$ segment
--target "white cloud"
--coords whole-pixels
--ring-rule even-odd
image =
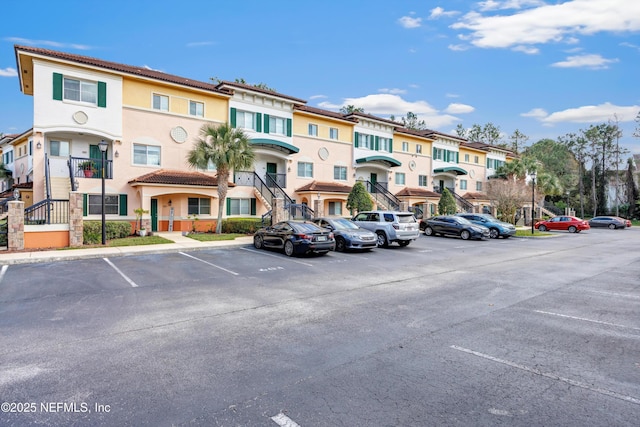
[[[613,32],[620,33],[640,31],[640,2],[623,0],[596,1],[592,0],[572,0],[561,3],[551,4],[538,3],[539,7],[523,10],[510,15],[486,15],[476,12],[469,12],[450,27],[457,30],[468,30],[472,45],[483,48],[507,48],[513,46],[560,42],[576,43],[576,36],[592,35],[601,32]],[[503,6],[507,4],[534,5],[533,2],[520,1],[499,3]]]
[[[409,84],[408,86],[413,89],[418,89],[420,86],[417,84]]]
[[[0,77],[16,77],[18,76],[17,71],[16,69],[8,67],[9,68],[1,69],[0,70]]]
[[[376,115],[380,117],[387,117],[391,115],[398,117],[404,117],[408,112],[412,112],[417,115],[419,120],[424,120],[429,128],[440,128],[445,126],[449,126],[454,123],[460,121],[460,119],[450,114],[443,114],[433,107],[426,101],[407,101],[397,95],[391,94],[373,94],[357,98],[345,98],[341,104],[334,104],[330,102],[322,102],[318,104],[318,107],[333,110],[337,110],[346,105],[352,105],[364,109],[365,113]]]
[[[200,42],[190,42],[185,45],[188,47],[196,47],[214,45],[218,43],[211,41],[202,41]]]
[[[455,114],[463,114],[470,113],[476,110],[475,109],[475,108],[469,105],[458,103],[452,103],[444,110],[446,113]]]
[[[595,54],[584,54],[586,55],[568,56],[565,61],[556,62],[552,64],[553,67],[566,68],[577,68],[604,69],[608,68],[608,64],[619,62],[618,59],[606,59],[599,55]]]
[[[459,98],[460,96],[461,95],[451,93],[447,93],[445,96],[448,98]]]
[[[143,65],[143,69],[144,68],[147,70],[160,72],[164,72],[163,70],[159,69],[155,69],[147,65]]]
[[[640,105],[628,106],[618,106],[608,102],[598,105],[577,107],[555,112],[548,114],[545,110],[538,108],[532,110],[528,113],[521,114],[521,116],[535,118],[546,125],[553,125],[559,123],[604,123],[617,117],[618,122],[622,123],[627,122],[633,122],[640,109]]]
[[[512,48],[513,51],[522,52],[526,54],[537,54],[541,51],[537,48],[528,46],[519,45]]]
[[[390,89],[386,88],[378,89],[380,90],[378,91],[382,93],[397,94],[406,94],[407,91],[403,89],[395,88]]]
[[[432,9],[430,15],[428,19],[437,19],[441,17],[450,17],[459,14],[459,12],[457,11],[446,11],[441,7],[437,7]]]
[[[318,94],[320,95],[314,95],[308,98],[311,100],[320,99],[326,99],[327,97],[328,96],[324,95]]]
[[[4,39],[7,41],[18,44],[34,46],[44,46],[58,48],[70,48],[80,50],[88,50],[92,49],[90,46],[81,44],[67,43],[63,43],[54,41],[46,40],[38,40],[30,39],[15,37],[9,37]]]
[[[451,44],[447,47],[451,50],[454,51],[465,51],[469,49],[469,45],[457,44],[455,45]]]
[[[405,16],[400,18],[399,17],[398,21],[402,27],[410,29],[413,28],[417,28],[421,26],[422,18],[414,18],[409,16]]]
[[[495,10],[514,9],[521,9],[527,7],[544,5],[544,2],[540,0],[510,0],[504,1],[487,0],[478,3],[479,9],[483,11]]]
[[[620,43],[620,46],[631,48],[636,50],[640,51],[640,46],[627,42],[624,42]]]

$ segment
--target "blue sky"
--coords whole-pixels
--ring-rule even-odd
[[[543,138],[553,138],[617,118],[624,135],[620,142],[633,153],[640,153],[640,138],[634,138],[635,118],[640,110],[640,2],[625,0],[528,0],[444,1],[374,0],[272,1],[246,0],[242,2],[193,0],[174,2],[112,0],[108,2],[64,1],[37,1],[27,14],[20,2],[8,2],[1,7],[5,18],[0,29],[0,133],[20,133],[32,126],[32,98],[19,92],[13,44],[42,47],[132,65],[143,66],[177,75],[206,81],[211,77],[227,80],[243,78],[249,83],[264,83],[278,92],[307,100],[309,105],[334,110],[349,103],[364,108],[367,113],[385,117],[415,112],[431,129],[453,134],[457,123],[467,127],[490,122],[500,127],[506,138],[517,129],[529,137],[529,144]]]

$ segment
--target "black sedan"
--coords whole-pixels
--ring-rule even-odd
[[[335,240],[332,232],[326,229],[321,228],[311,222],[291,221],[283,221],[271,226],[261,228],[254,234],[254,247],[258,249],[265,248],[271,248],[283,250],[286,255],[289,256],[313,253],[324,254],[335,249]]]
[[[597,216],[588,221],[591,228],[606,227],[610,229],[623,229],[631,225],[631,221],[619,217],[613,216]]]
[[[443,215],[421,220],[420,229],[428,236],[447,235],[454,236],[458,236],[464,240],[472,238],[477,239],[490,239],[490,230],[486,227],[474,224],[462,217],[450,215]]]
[[[377,235],[373,232],[360,227],[350,220],[345,218],[334,218],[327,217],[323,218],[315,218],[313,222],[322,227],[334,232],[336,243],[336,250],[341,252],[350,249],[372,249],[377,247]]]

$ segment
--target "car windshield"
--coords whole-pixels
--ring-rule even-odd
[[[399,214],[397,216],[398,218],[398,222],[401,223],[409,223],[416,222],[415,218],[414,218],[413,214]]]
[[[293,223],[292,225],[294,226],[297,232],[308,233],[312,233],[317,232],[322,230],[316,225],[312,223]]]
[[[480,216],[490,221],[498,221],[498,219],[489,214],[482,214]]]
[[[354,230],[359,228],[357,225],[350,221],[346,219],[336,219],[331,221],[332,224],[336,230]]]
[[[472,223],[467,219],[462,217],[455,217],[456,219],[459,223],[468,225]]]

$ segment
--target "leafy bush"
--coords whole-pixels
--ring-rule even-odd
[[[130,223],[125,221],[106,221],[105,226],[106,236],[107,240],[119,238],[124,238],[132,234],[132,227]],[[97,244],[101,243],[102,237],[102,221],[83,221],[83,239],[85,244]]]
[[[221,230],[222,233],[230,233],[251,234],[256,232],[262,226],[261,219],[257,218],[233,218],[231,219],[227,219],[222,221]]]

